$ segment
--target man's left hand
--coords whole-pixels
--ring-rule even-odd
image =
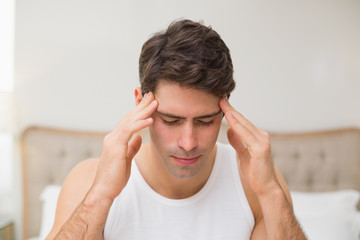
[[[228,139],[230,143],[234,148],[237,151],[239,164],[239,169],[255,193],[259,196],[269,193],[280,187],[275,174],[275,169],[271,155],[270,138],[268,133],[256,127],[248,120],[230,105],[226,97],[225,97],[220,100],[219,105],[225,115],[225,117],[230,127],[227,133]]]

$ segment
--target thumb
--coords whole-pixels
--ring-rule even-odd
[[[132,160],[135,155],[139,150],[141,146],[142,140],[141,136],[137,134],[133,136],[133,137],[130,141],[128,145],[127,160],[130,161]]]

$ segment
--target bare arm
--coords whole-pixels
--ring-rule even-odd
[[[151,117],[152,113],[156,110],[158,104],[152,93],[148,93],[136,107],[122,119],[115,129],[105,137],[101,156],[98,162],[95,177],[91,183],[90,188],[85,186],[79,189],[80,193],[72,192],[77,196],[73,197],[70,193],[62,195],[58,204],[63,207],[57,210],[55,224],[47,239],[101,239],[106,220],[111,206],[114,200],[126,185],[129,179],[132,159],[139,150],[141,145],[141,137],[133,134],[151,125],[153,121]],[[75,172],[66,183],[69,186],[76,184],[76,179],[88,178],[88,172],[80,170],[80,177]],[[77,206],[74,211],[73,203],[69,199],[78,199],[80,195],[85,196]],[[66,221],[62,219],[71,208],[72,213]],[[88,190],[85,195],[84,189]],[[70,187],[67,189],[74,189],[74,187]]]
[[[57,203],[58,201],[56,212],[55,221],[53,226],[47,238],[48,239],[54,239],[56,235],[64,224],[72,215],[77,209],[83,201],[85,197],[89,191],[94,181],[98,165],[99,159],[89,159],[78,164],[69,174],[64,182]]]
[[[97,191],[90,190],[84,199],[74,212],[67,222],[63,225],[61,229],[54,239],[102,239],[102,231],[103,231],[108,213],[112,204],[112,200],[106,199],[102,199],[100,195],[95,192]]]
[[[293,210],[285,195],[285,194],[281,188],[278,188],[271,193],[259,197],[260,204],[262,209],[265,226],[268,239],[306,239],[304,234],[294,215]]]
[[[279,175],[276,170],[271,157],[270,139],[269,134],[262,130],[257,128],[232,107],[225,97],[218,103],[225,114],[225,117],[230,126],[228,133],[228,138],[230,143],[238,153],[239,170],[258,198],[261,207],[262,215],[262,219],[257,222],[253,231],[252,239],[307,239],[303,232],[293,213],[291,199],[283,179],[278,177]],[[244,147],[243,143],[247,144]]]
[[[305,235],[301,234],[297,235],[298,233],[302,233],[302,230],[297,222],[288,223],[288,221],[297,221],[293,213],[293,207],[291,198],[290,193],[282,176],[280,172],[275,168],[276,176],[281,188],[278,193],[274,192],[273,196],[269,195],[269,200],[264,195],[263,198],[258,197],[261,207],[262,211],[262,215],[259,223],[255,227],[251,239],[266,239],[267,233],[266,229],[273,230],[280,233],[285,233],[288,235],[283,235],[278,239],[306,239]],[[269,233],[269,235],[275,235],[270,233]],[[287,214],[291,214],[288,217]],[[265,221],[264,218],[268,218]],[[288,229],[281,229],[286,228]]]

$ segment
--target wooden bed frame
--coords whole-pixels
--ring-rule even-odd
[[[343,189],[355,189],[360,191],[360,129],[350,128],[344,129],[304,133],[289,133],[283,134],[271,133],[272,152],[275,163],[282,173],[288,184],[290,190],[305,191],[331,191]],[[23,183],[23,239],[39,235],[41,212],[41,203],[39,199],[40,192],[48,185],[53,184],[61,185],[71,169],[82,160],[99,156],[101,152],[103,138],[106,133],[102,132],[88,132],[40,127],[29,127],[23,132],[21,141],[22,151]],[[227,143],[226,132],[228,126],[224,123],[221,128],[218,141]],[[144,142],[148,141],[149,137],[146,130],[141,133]]]

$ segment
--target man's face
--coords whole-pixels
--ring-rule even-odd
[[[209,162],[209,158],[214,154],[214,148],[220,128],[222,117],[222,113],[218,104],[220,99],[213,95],[196,89],[180,87],[176,84],[165,81],[160,81],[155,93],[155,97],[159,104],[157,110],[152,116],[154,120],[153,124],[150,128],[151,146],[155,151],[169,173],[176,178],[190,178],[195,176],[202,170],[204,165]]]

